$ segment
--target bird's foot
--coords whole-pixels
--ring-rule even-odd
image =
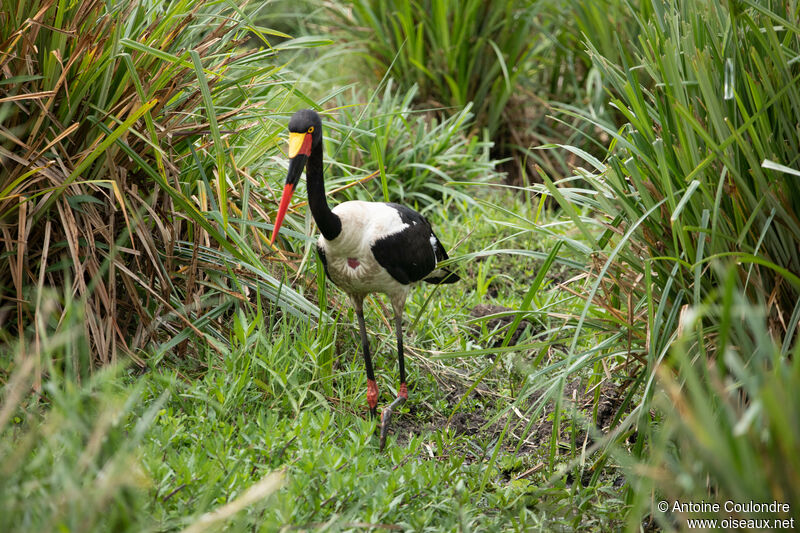
[[[394,409],[404,404],[408,397],[400,395],[387,407],[383,411],[381,416],[380,433],[380,439],[379,450],[383,452],[392,416],[394,413]]]

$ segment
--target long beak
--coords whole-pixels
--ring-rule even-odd
[[[311,148],[311,135],[304,133],[297,133],[291,132],[289,140],[289,152],[290,162],[285,184],[276,217],[273,232],[271,237],[270,244],[274,243],[286,213],[296,185],[299,180],[310,154]]]

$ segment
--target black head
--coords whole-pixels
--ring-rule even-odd
[[[290,119],[288,127],[290,133],[301,133],[303,134],[310,133],[312,138],[312,146],[316,146],[322,139],[322,123],[318,113],[310,109],[301,109],[294,113]]]
[[[305,109],[294,112],[288,124],[289,134],[289,140],[288,155],[290,160],[285,184],[274,226],[271,242],[275,240],[297,183],[313,151],[321,148],[320,144],[322,137],[322,123],[318,113],[309,109]],[[321,152],[316,152],[317,156],[321,156]]]

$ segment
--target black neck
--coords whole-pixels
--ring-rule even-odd
[[[321,140],[317,147],[313,149],[310,156],[306,167],[308,202],[312,215],[324,238],[328,240],[332,240],[336,238],[341,231],[341,222],[338,216],[331,211],[327,203],[324,187],[322,149]]]

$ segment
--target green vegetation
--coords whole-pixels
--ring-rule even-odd
[[[0,531],[411,530],[415,531],[689,529],[687,518],[800,519],[800,351],[797,327],[800,320],[800,131],[800,8],[787,2],[539,2],[354,2],[242,4],[206,2],[70,3],[43,0],[6,6],[0,14],[0,233]],[[463,282],[414,290],[405,319],[410,399],[400,412],[386,451],[380,454],[365,403],[366,383],[354,315],[342,293],[327,283],[313,252],[313,220],[300,201],[287,218],[288,237],[272,248],[267,239],[285,172],[284,133],[288,114],[303,106],[323,111],[328,188],[334,202],[355,198],[406,202],[428,215]],[[375,295],[366,308],[383,406],[398,386],[390,305]],[[787,502],[789,512],[663,513],[657,502]]]
[[[272,194],[251,183],[249,166],[278,151],[280,108],[273,107],[294,91],[291,84],[280,77],[279,66],[268,60],[276,51],[242,48],[244,38],[252,34],[265,43],[270,31],[253,25],[247,15],[211,2],[138,3],[135,10],[121,4],[109,13],[99,2],[74,3],[64,8],[50,1],[20,4],[3,21],[3,100],[0,107],[4,130],[0,147],[5,166],[0,179],[0,199],[5,224],[4,251],[9,259],[0,263],[4,299],[16,302],[3,342],[32,333],[36,319],[62,321],[57,308],[50,317],[35,305],[44,286],[73,286],[77,296],[85,301],[88,338],[99,364],[116,361],[119,350],[139,358],[137,350],[159,344],[163,353],[194,334],[224,342],[227,325],[219,318],[236,302],[223,295],[242,284],[275,301],[280,291],[283,309],[296,315],[315,311],[315,307],[266,271],[260,258],[264,245],[259,226],[247,217],[270,204]]]
[[[460,109],[471,103],[476,107],[477,127],[486,127],[493,139],[500,129],[505,129],[514,110],[509,104],[522,71],[517,66],[524,65],[533,52],[537,40],[530,38],[535,28],[536,4],[509,0],[487,3],[480,0],[458,1],[425,1],[395,2],[391,0],[361,0],[334,5],[331,14],[348,41],[360,48],[366,72],[374,72],[380,80],[389,72],[406,92],[414,86],[419,86],[418,99],[430,107]]]

